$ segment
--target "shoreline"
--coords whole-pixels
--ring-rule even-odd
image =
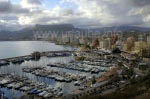
[[[42,53],[43,51],[47,52],[50,51],[54,51],[69,50],[74,50],[74,48],[70,46],[66,45],[58,45],[54,42],[46,41],[0,41],[0,44],[2,44],[1,48],[2,47],[3,47],[1,53],[2,53],[2,57],[1,55],[0,60],[3,59],[11,58],[14,57],[23,56],[27,56],[31,54],[32,53],[37,51]],[[23,44],[27,44],[25,49],[27,50],[23,50],[23,53],[21,53],[21,50],[14,51],[18,48],[16,45],[22,46]],[[42,46],[42,47],[44,46],[45,48],[41,48],[38,46]],[[10,56],[8,53],[7,55],[7,51],[10,52]],[[30,45],[32,45],[31,47],[31,51],[30,49]],[[35,45],[36,48],[34,48]],[[16,52],[15,53],[15,54],[12,53]],[[54,44],[54,49],[53,47]],[[30,51],[25,51],[28,50]],[[12,47],[12,51],[11,49]],[[32,47],[33,46],[33,49]],[[62,49],[59,49],[60,48]],[[6,51],[5,50],[6,48]],[[5,54],[6,53],[6,56]]]
[[[61,51],[48,51],[40,52],[41,56],[42,58],[42,56],[46,56],[50,53],[61,53],[70,52],[68,53],[73,52],[75,51],[63,50],[59,50]],[[4,61],[9,61],[13,59],[20,58],[31,57],[31,54],[27,55],[20,56],[14,57],[0,59],[0,61],[6,60]],[[33,51],[33,53],[34,53],[34,52]],[[54,57],[55,57],[55,56],[54,55]]]

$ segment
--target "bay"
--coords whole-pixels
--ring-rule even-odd
[[[52,51],[67,50],[72,50],[73,48],[67,46],[63,46],[57,45],[54,43],[52,43],[44,41],[1,41],[0,44],[0,59],[8,58],[13,57],[19,56],[28,55],[36,51],[42,52],[47,51]]]

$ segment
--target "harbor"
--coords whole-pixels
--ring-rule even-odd
[[[4,88],[8,88],[8,90],[15,90],[23,95],[26,94],[30,96],[33,94],[28,94],[31,92],[36,93],[35,97],[39,97],[40,91],[36,92],[38,89],[35,88],[39,88],[39,84],[43,83],[44,86],[48,85],[49,86],[53,86],[51,87],[56,88],[60,87],[62,95],[73,94],[74,90],[78,90],[78,89],[82,90],[87,87],[83,84],[82,83],[87,81],[93,77],[94,76],[99,77],[108,70],[109,70],[109,67],[93,66],[91,65],[93,64],[86,64],[86,62],[78,62],[74,60],[74,56],[71,55],[71,54],[68,56],[58,57],[49,57],[46,55],[41,57],[40,60],[34,61],[31,56],[22,58],[22,60],[16,61],[7,61],[7,64],[4,64],[0,67],[1,69],[0,75],[7,74],[8,76],[2,76],[2,78],[0,78],[5,80],[3,81],[2,79],[2,84],[0,85]],[[14,79],[9,79],[8,81],[9,76],[12,76],[12,75],[16,75],[18,77],[22,77],[25,79],[29,79],[26,81],[30,81],[29,85],[27,86],[21,86],[27,83],[22,80],[17,80],[17,82],[14,81]],[[51,91],[47,90],[46,91],[46,93],[44,89],[41,94],[42,94],[42,97],[48,97],[49,95],[56,98],[58,97],[57,95],[58,93],[54,95],[55,94],[47,93]],[[31,87],[33,80],[35,84],[36,82],[37,84],[37,86],[33,86]],[[5,86],[3,86],[3,82],[5,82]],[[8,75],[8,73],[12,73],[10,74]],[[51,62],[51,66],[50,64]],[[52,65],[53,63],[53,67]]]
[[[71,99],[78,98],[75,96],[82,97],[79,95],[87,93],[87,91],[92,93],[95,92],[94,90],[100,91],[102,86],[106,86],[108,85],[112,88],[117,88],[112,86],[110,80],[120,73],[121,73],[121,69],[119,72],[118,61],[124,60],[121,58],[117,58],[120,56],[117,56],[111,52],[107,50],[96,50],[86,51],[80,52],[72,50],[60,50],[58,51],[33,52],[29,55],[27,55],[15,57],[3,59],[0,60],[0,90],[2,94],[3,98],[4,96],[8,99],[16,98],[16,97],[20,99],[23,96],[29,97],[35,99],[40,99],[44,98],[48,99],[53,98],[62,98],[66,99],[68,97]],[[87,57],[83,60],[76,60],[76,57]],[[118,83],[118,79],[117,82],[115,81],[112,83]],[[119,82],[120,83],[121,79]]]
[[[30,55],[26,55],[22,56],[14,57],[2,59],[0,59],[0,66],[4,65],[8,65],[10,63],[8,62],[16,63],[20,63],[25,61],[26,60],[32,60],[33,59],[32,54],[32,52]],[[72,52],[73,52],[75,51],[64,50],[62,51],[52,51],[40,52],[40,56],[54,57],[61,57],[70,56]]]
[[[52,86],[42,83],[38,83],[28,79],[29,78],[20,77],[15,75],[7,74],[4,74],[0,75],[0,86],[2,87],[6,87],[10,89],[20,90],[18,91],[23,92],[25,92],[27,94],[32,95],[34,94],[39,97],[50,98],[55,97],[59,97],[63,95],[62,88],[58,87],[59,88],[53,88]]]
[[[150,0],[0,0],[0,99],[150,99],[150,10]]]
[[[74,85],[73,83],[69,83],[57,81],[55,81],[55,79],[48,78],[40,76],[37,76],[31,73],[29,73],[23,72],[23,68],[28,67],[48,67],[46,66],[48,63],[63,62],[68,63],[69,61],[74,60],[74,59],[70,53],[72,53],[73,49],[72,51],[73,48],[69,47],[56,45],[53,43],[42,41],[21,41],[17,42],[13,41],[15,42],[1,42],[1,46],[0,53],[1,51],[0,62],[0,75],[8,74],[10,75],[14,75],[18,77],[24,77],[28,79],[29,81],[33,81],[39,83],[43,83],[44,85],[48,85],[54,87],[52,88],[56,88],[61,87],[64,95],[65,94],[69,93],[71,90],[75,89],[73,85]],[[20,98],[25,95],[26,96],[33,96],[28,94],[27,93],[20,90],[17,90],[13,88],[9,88],[6,86],[2,86],[4,87],[0,87],[0,96],[4,98],[5,99],[4,97],[6,97],[6,99],[10,99],[14,98],[16,99]],[[30,55],[35,52],[40,52],[41,56],[39,60],[33,59],[34,58]],[[21,45],[25,45],[23,49],[15,49],[19,47],[22,48]],[[4,50],[8,53],[3,54]],[[67,85],[67,90],[66,88]],[[4,76],[3,78],[5,78]],[[52,46],[54,47],[51,47]]]
[[[88,64],[83,64],[79,62],[77,63],[73,63],[65,64],[59,63],[53,64],[49,64],[46,66],[54,67],[63,68],[67,69],[80,71],[83,72],[87,72],[96,73],[103,72],[107,72],[107,70],[103,68],[101,68],[93,67],[92,65],[88,66],[86,65]],[[98,65],[97,64],[97,66],[98,66]]]
[[[37,76],[45,77],[53,79],[56,81],[65,82],[70,82],[79,80],[83,80],[87,77],[82,75],[77,75],[65,72],[60,71],[48,70],[46,68],[36,67],[30,68],[32,67],[26,67],[28,68],[23,68],[23,72],[31,73]]]

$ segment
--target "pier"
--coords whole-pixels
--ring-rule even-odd
[[[70,53],[70,54],[74,52],[75,51],[64,50],[60,50],[62,51],[50,51],[40,52],[40,55],[43,56],[47,56],[49,54],[62,53]],[[23,59],[27,57],[32,57],[32,53],[29,55],[27,55],[14,57],[2,59],[0,59],[0,61],[7,61],[8,62],[15,59]],[[53,55],[53,57],[54,57],[54,56]]]

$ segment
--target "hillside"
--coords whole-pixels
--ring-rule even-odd
[[[100,31],[98,32],[103,33],[107,31],[122,31],[126,34],[124,35],[127,35],[131,32],[129,31],[143,32],[150,31],[150,28],[141,27],[129,26],[122,26],[106,27],[101,28],[89,29],[85,29],[75,28],[73,25],[69,24],[63,24],[47,25],[40,25],[38,24],[32,27],[28,27],[21,30],[15,31],[11,31],[4,29],[5,30],[0,30],[0,39],[1,41],[6,40],[29,40],[33,39],[33,33],[36,31],[51,31],[51,32],[55,31],[59,33],[59,32],[63,32],[72,30],[85,31],[89,30],[96,31]]]

